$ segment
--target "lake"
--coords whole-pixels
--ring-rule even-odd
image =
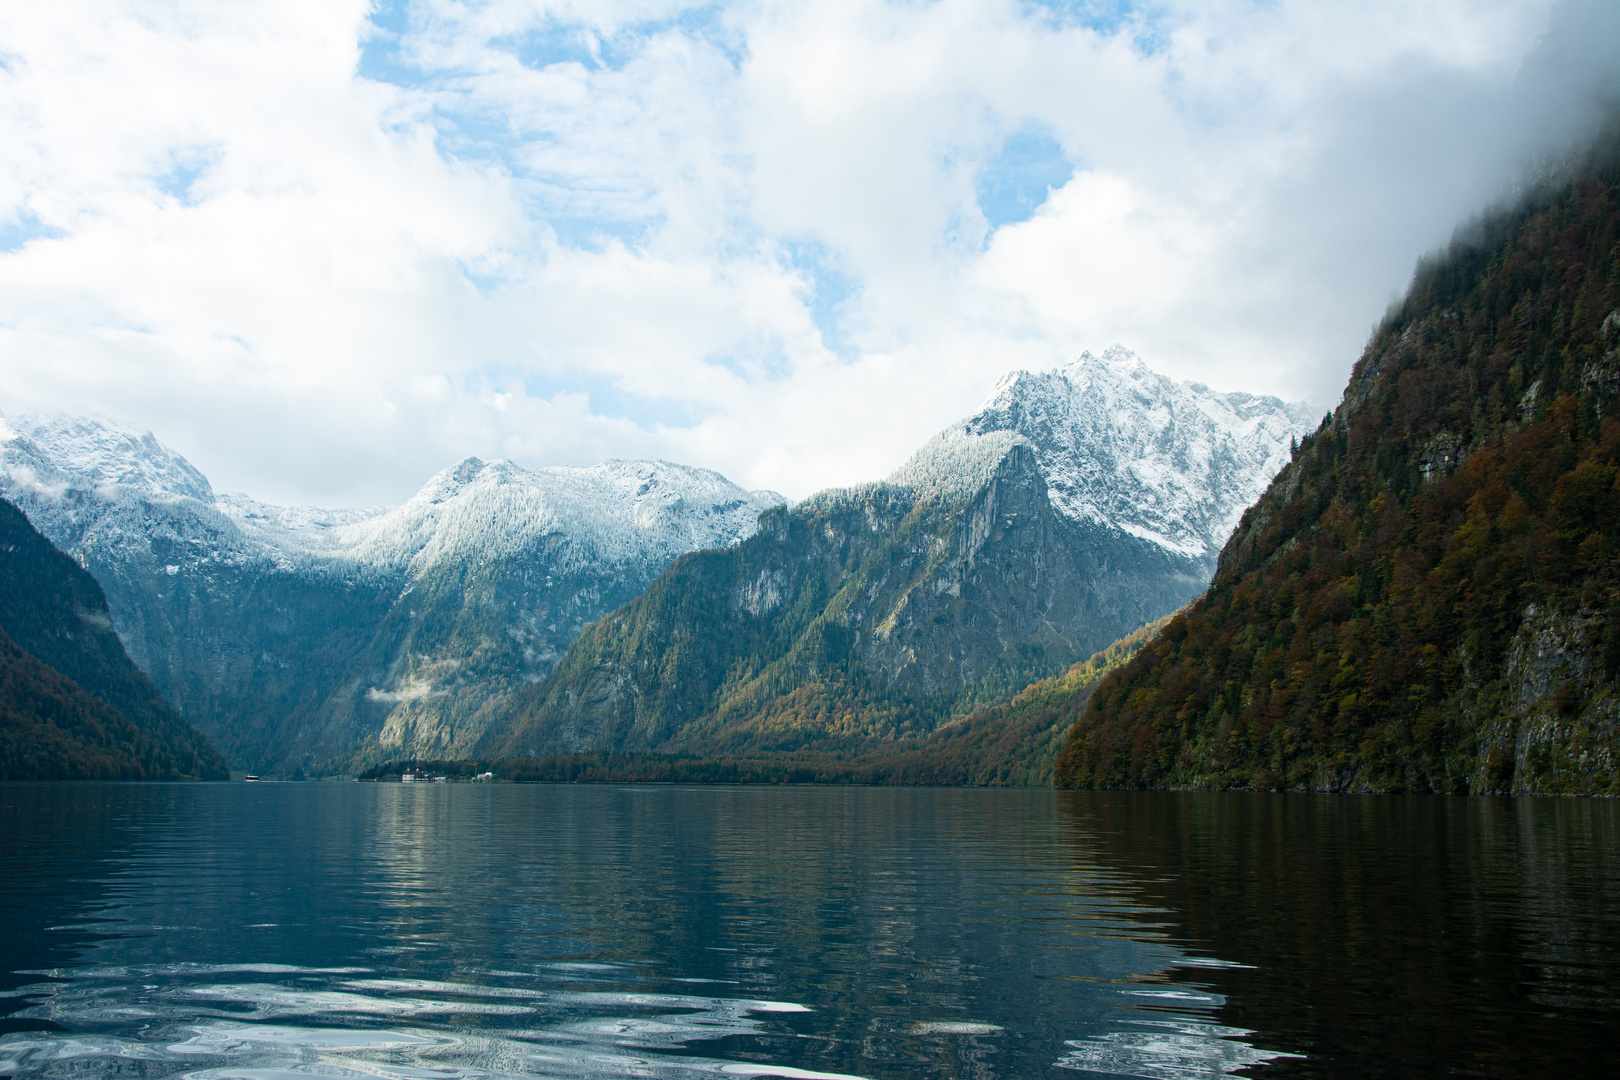
[[[266,783],[260,784],[0,784],[0,1076],[125,1076],[257,1080],[332,1077],[1053,1077],[1606,1075],[1620,1021],[1620,815],[1607,801],[914,789]]]

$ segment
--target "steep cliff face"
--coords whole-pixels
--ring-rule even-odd
[[[200,472],[149,436],[93,420],[13,417],[0,435],[0,485],[56,545],[81,560],[106,590],[118,636],[169,701],[246,769],[281,774],[344,772],[379,756],[452,755],[480,736],[492,704],[545,676],[585,623],[638,594],[678,553],[731,543],[752,533],[758,513],[781,499],[743,491],[712,472],[655,462],[609,462],[590,468],[521,469],[508,463],[469,459],[433,477],[413,499],[395,510],[329,510],[271,506],[240,496],[218,496]]]
[[[205,739],[167,707],[148,678],[129,660],[116,635],[103,593],[92,577],[38,533],[14,505],[0,499],[0,682],[5,689],[0,695],[0,779],[226,779],[225,763]]]
[[[1591,610],[1560,613],[1528,605],[1506,656],[1504,678],[1496,699],[1483,701],[1475,767],[1480,789],[1531,794],[1620,794],[1620,689],[1614,681],[1615,665],[1604,657],[1611,636],[1603,614]]]
[[[964,705],[1004,698],[1038,677],[1062,670],[1185,600],[1203,584],[1198,562],[1126,533],[1068,519],[1054,511],[1032,446],[1007,432],[984,436],[952,432],[929,446],[890,483],[830,492],[763,516],[759,534],[729,551],[694,554],[680,559],[641,597],[588,628],[547,683],[519,699],[510,734],[485,742],[486,752],[511,755],[659,749],[711,754],[768,751],[864,752],[881,743],[922,737]]]
[[[1078,786],[1172,786],[1384,791],[1620,793],[1616,720],[1620,644],[1620,158],[1611,142],[1582,162],[1569,180],[1484,221],[1419,269],[1405,301],[1386,318],[1356,367],[1339,408],[1300,448],[1226,545],[1209,592],[1094,694],[1059,764],[1058,782]]]

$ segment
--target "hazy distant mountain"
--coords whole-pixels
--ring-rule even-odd
[[[1055,373],[1009,375],[978,414],[940,433],[884,483],[831,491],[765,515],[758,534],[735,548],[679,558],[642,596],[586,630],[545,683],[505,701],[511,719],[490,726],[484,753],[517,755],[616,750],[675,750],[725,754],[777,750],[858,751],[922,735],[969,704],[1007,698],[1037,677],[1054,674],[1195,596],[1208,581],[1220,543],[1311,424],[1308,408],[1244,394],[1225,394],[1159,377],[1124,349],[1113,349],[1100,358],[1085,354]]]
[[[117,637],[101,590],[91,576],[39,534],[13,505],[0,498],[0,779],[226,779],[226,764],[200,734],[179,718],[164,702],[147,677],[130,661]]]
[[[241,496],[217,496],[202,473],[147,434],[80,417],[11,417],[0,432],[0,487],[56,545],[79,559],[103,585],[121,638],[169,701],[242,766],[270,772],[343,767],[370,754],[452,754],[481,734],[491,703],[544,676],[584,624],[641,592],[669,561],[683,552],[731,544],[751,534],[760,511],[781,501],[779,495],[744,491],[710,471],[656,462],[611,461],[589,468],[529,469],[471,458],[434,476],[407,504],[394,509],[333,511],[269,506]]]

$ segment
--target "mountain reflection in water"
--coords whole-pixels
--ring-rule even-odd
[[[1616,928],[1602,891],[1614,883],[1614,818],[1607,804],[931,790],[439,785],[11,785],[1,785],[0,1075],[250,1077],[1059,1077],[1084,1072],[1151,1077],[1321,1074],[1424,1075],[1442,1068],[1520,1076],[1537,1054],[1577,1074],[1596,1034],[1612,1026]]]
[[[1061,805],[1082,847],[1081,864],[1105,863],[1120,872],[1140,905],[1167,911],[1165,931],[1177,947],[1221,958],[1211,969],[1176,968],[1169,977],[1223,997],[1213,1014],[1221,1023],[1254,1030],[1265,1045],[1303,1056],[1272,1061],[1265,1075],[1427,1076],[1443,1073],[1502,1077],[1611,1075],[1614,1038],[1620,1031],[1620,807],[1608,800],[1238,794],[1108,793],[1064,798]]]

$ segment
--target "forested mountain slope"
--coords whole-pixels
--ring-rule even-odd
[[[1194,596],[1208,579],[1221,538],[1309,425],[1303,407],[1166,380],[1121,348],[1097,358],[1086,353],[1057,372],[1004,378],[982,411],[941,433],[884,483],[827,492],[763,516],[759,533],[735,548],[678,559],[642,596],[588,627],[545,683],[510,698],[510,719],[492,724],[479,752],[493,758],[652,750],[718,756],[765,753],[866,755],[914,750],[943,722],[985,704],[1004,701],[1036,679],[1057,674]]]
[[[1620,199],[1620,159],[1611,140],[1539,193],[1460,232],[1448,250],[1420,265],[1408,294],[1375,331],[1334,414],[1307,440],[1228,541],[1210,590],[1095,693],[1057,767],[1059,785],[1620,794]]]
[[[1150,622],[1056,676],[1035,681],[1009,701],[973,710],[934,731],[920,749],[880,755],[862,781],[869,783],[1013,787],[1050,787],[1056,761],[1067,742],[1068,731],[1102,679],[1125,663],[1170,621],[1167,615]]]
[[[129,659],[116,636],[101,589],[85,571],[41,536],[15,506],[0,498],[0,779],[226,779],[225,762],[198,732],[173,713],[144,674]]]

